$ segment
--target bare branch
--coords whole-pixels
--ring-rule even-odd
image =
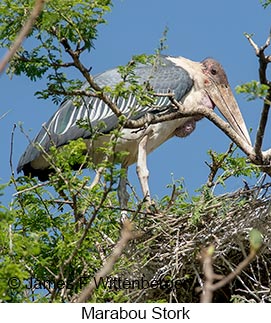
[[[64,89],[62,90],[58,90],[54,89],[50,91],[50,92],[57,95],[63,95],[67,97],[70,96],[78,96],[83,97],[81,96],[89,97],[93,97],[97,98],[99,96],[93,92],[88,91],[84,90],[68,90],[68,91]]]
[[[204,249],[201,254],[201,258],[203,265],[203,269],[205,277],[205,282],[203,286],[203,290],[201,296],[201,303],[208,303],[212,302],[213,296],[214,291],[218,290],[229,283],[235,278],[253,261],[257,254],[256,249],[251,248],[250,254],[229,274],[225,277],[217,276],[213,270],[213,261],[212,256],[214,250],[213,246]],[[218,279],[220,280],[215,283],[213,282]]]
[[[266,72],[268,63],[270,63],[270,56],[266,56],[264,51],[270,46],[271,36],[270,32],[264,45],[260,47],[254,42],[251,35],[245,34],[245,36],[254,49],[257,57],[259,57],[259,78],[261,84],[270,85],[270,83],[267,79]],[[271,92],[269,89],[269,92],[264,103],[259,124],[256,136],[255,147],[255,153],[258,158],[262,160],[262,148],[263,140],[267,123],[270,107],[270,100]]]
[[[203,266],[203,269],[205,277],[205,281],[203,286],[203,290],[201,296],[200,302],[203,303],[208,303],[212,302],[213,296],[213,290],[212,288],[215,274],[213,270],[213,265],[212,252],[213,246],[208,247],[210,248],[206,248],[202,251],[201,256],[201,258]]]
[[[20,191],[15,192],[13,195],[14,197],[24,193],[27,192],[32,191],[38,188],[46,186],[50,183],[52,183],[52,181],[48,182],[50,181],[45,181],[47,182],[40,183],[31,187],[24,189]]]
[[[255,144],[254,148],[255,150],[255,154],[261,158],[262,158],[262,148],[263,140],[267,123],[270,107],[270,105],[266,103],[264,103],[259,124],[257,131]]]
[[[8,114],[8,112],[9,114],[11,110],[8,110],[8,111],[4,113],[0,116],[0,120],[1,120],[7,116]]]
[[[101,178],[102,174],[104,170],[104,167],[99,167],[97,171],[96,170],[96,174],[90,186],[88,187],[87,188],[91,190],[94,187],[98,184]]]
[[[14,135],[16,127],[16,123],[15,125],[14,123],[11,135],[10,150],[10,155],[9,162],[12,176],[14,176],[15,171],[14,173],[13,160],[13,153],[14,139]]]
[[[261,47],[263,51],[270,46],[271,38],[271,30],[264,45]]]
[[[260,47],[256,44],[252,38],[252,35],[245,33],[245,37],[246,37],[253,48],[254,48],[256,56],[257,56],[261,59],[266,63],[268,63],[269,59],[269,56],[265,56],[264,53],[265,50],[270,46],[271,38],[271,30],[264,45]],[[263,58],[264,56],[264,60]]]
[[[254,250],[256,249],[251,249],[251,250],[248,256],[238,265],[234,271],[233,271],[228,275],[213,285],[213,290],[216,290],[224,286],[234,279],[236,277],[253,261],[257,254],[258,253]]]
[[[260,50],[257,44],[253,41],[252,37],[253,36],[247,33],[244,34],[245,36],[248,40],[251,45],[254,49],[257,56],[259,55],[259,50]]]
[[[175,94],[172,92],[165,93],[161,93],[157,92],[157,93],[152,94],[157,97],[174,97]]]
[[[180,103],[174,98],[170,98],[171,102],[179,109],[179,115],[183,116],[190,116],[201,115],[207,118],[225,133],[240,149],[244,151],[244,153],[252,158],[253,158],[254,153],[252,147],[243,140],[235,131],[231,126],[217,115],[213,110],[201,105],[191,111],[186,110],[185,106]]]
[[[13,57],[20,47],[24,39],[30,32],[36,21],[36,20],[42,11],[45,4],[46,0],[36,0],[34,7],[28,19],[22,28],[13,44],[9,50],[0,63],[0,75],[4,70],[5,68],[8,63]]]

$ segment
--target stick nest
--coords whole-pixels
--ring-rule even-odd
[[[213,268],[216,274],[226,276],[248,255],[250,248],[249,233],[253,228],[259,230],[262,234],[264,243],[255,260],[238,276],[229,284],[214,293],[213,302],[271,302],[271,278],[270,274],[271,262],[271,224],[270,204],[271,198],[271,183],[245,189],[241,189],[236,192],[203,199],[202,203],[191,204],[183,210],[181,203],[175,202],[172,214],[172,208],[166,209],[161,213],[149,215],[134,220],[138,227],[143,233],[140,239],[131,242],[125,253],[125,257],[128,261],[122,268],[118,268],[118,276],[129,280],[132,287],[125,290],[130,302],[162,301],[169,302],[199,302],[199,298],[204,281],[204,275],[199,255],[203,248],[213,245],[215,249],[213,257]]]

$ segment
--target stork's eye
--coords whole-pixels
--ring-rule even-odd
[[[212,75],[216,75],[217,74],[217,70],[213,68],[211,68],[211,73]]]

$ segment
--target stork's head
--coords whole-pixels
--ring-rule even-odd
[[[223,68],[220,63],[211,58],[207,58],[201,63],[203,67],[203,73],[207,76],[204,81],[205,85],[205,89],[207,94],[213,103],[227,120],[231,126],[247,143],[251,145],[250,137],[247,130],[246,126],[241,113],[229,85],[226,74]]]

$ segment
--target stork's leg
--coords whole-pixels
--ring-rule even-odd
[[[127,211],[126,211],[129,198],[129,195],[126,188],[127,184],[127,173],[128,169],[127,167],[123,167],[125,170],[125,172],[120,178],[118,189],[118,197],[120,205],[121,211],[121,221],[123,222],[127,217]]]
[[[145,135],[141,140],[138,146],[138,154],[137,165],[136,169],[137,173],[141,186],[144,198],[145,198],[149,205],[151,201],[150,196],[150,192],[148,183],[149,173],[147,166],[147,149],[148,135]]]

